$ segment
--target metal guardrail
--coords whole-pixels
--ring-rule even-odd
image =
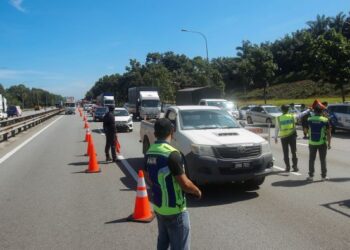
[[[11,120],[5,121],[0,122],[0,137],[2,137],[2,141],[6,141],[9,137],[13,137],[17,134],[30,128],[64,111],[63,109],[53,109],[53,110],[42,112],[38,114],[35,114],[17,118]]]

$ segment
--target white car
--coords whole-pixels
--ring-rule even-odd
[[[129,131],[129,132],[133,131],[133,123],[132,114],[129,114],[127,110],[125,108],[119,107],[121,108],[117,107],[119,108],[115,108],[114,113],[116,125],[116,127],[118,131],[123,129]]]
[[[220,109],[225,110],[236,119],[240,118],[239,117],[239,112],[237,108],[236,104],[231,101],[228,101],[224,99],[202,99],[199,101],[199,105],[204,106],[210,106],[219,107]]]
[[[274,125],[277,117],[281,115],[282,115],[282,113],[279,107],[271,105],[260,105],[250,109],[250,110],[246,112],[247,119],[247,123],[249,124],[258,123],[264,123],[272,125]]]

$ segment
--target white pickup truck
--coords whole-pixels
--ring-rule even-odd
[[[272,172],[273,158],[269,143],[263,138],[256,134],[245,129],[234,119],[226,112],[217,107],[201,106],[170,106],[166,112],[165,117],[171,120],[175,128],[174,136],[171,142],[172,145],[180,151],[184,158],[185,170],[190,179],[199,184],[235,182],[239,182],[243,181],[249,185],[254,186],[260,186],[264,181],[266,175]],[[143,144],[143,153],[146,153],[150,145],[155,142],[154,131],[154,124],[155,120],[141,121],[140,136],[140,140]]]

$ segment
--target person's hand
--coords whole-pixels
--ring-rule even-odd
[[[332,149],[331,148],[331,145],[328,145],[328,150]]]
[[[192,194],[198,199],[201,199],[202,195],[202,192],[198,189],[196,193]]]

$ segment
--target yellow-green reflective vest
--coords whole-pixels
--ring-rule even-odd
[[[318,116],[316,115],[309,118],[308,117],[309,135],[309,144],[312,145],[321,145],[326,144],[327,130],[328,125],[329,127],[329,122],[328,118],[322,116]]]
[[[295,125],[295,118],[293,114],[283,114],[277,118],[279,126],[279,137],[283,138],[291,135],[296,132]]]
[[[178,214],[186,210],[186,200],[183,192],[180,186],[171,173],[168,164],[168,159],[171,153],[177,150],[167,143],[159,143],[155,142],[157,143],[151,145],[145,156],[146,169],[150,178],[152,182],[153,205],[154,209],[158,214],[165,215],[173,215]]]

